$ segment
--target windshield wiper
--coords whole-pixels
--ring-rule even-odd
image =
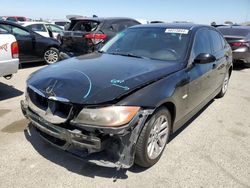
[[[111,52],[113,53],[108,53],[114,55],[119,55],[129,57],[140,58],[144,59],[148,59],[148,58],[141,56],[136,55],[132,53],[127,53],[115,52]]]

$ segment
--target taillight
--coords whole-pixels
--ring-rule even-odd
[[[84,36],[86,39],[91,39],[95,45],[96,44],[97,44],[102,41],[106,39],[107,39],[107,35],[106,34],[102,34],[96,33],[97,34],[92,33],[90,34],[88,34]]]
[[[11,45],[11,48],[12,58],[18,58],[19,56],[19,50],[17,42],[13,42]]]
[[[232,46],[237,47],[249,47],[250,46],[248,42],[234,42],[229,44]]]

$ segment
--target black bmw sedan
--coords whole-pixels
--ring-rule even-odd
[[[223,97],[227,91],[229,80],[232,70],[232,55],[231,48],[220,33],[214,27],[199,25],[174,23],[176,24],[158,24],[135,26],[120,33],[112,39],[98,52],[66,60],[42,69],[31,75],[27,81],[26,99],[21,102],[22,111],[42,137],[51,143],[63,149],[79,155],[86,161],[100,165],[121,168],[129,168],[135,163],[143,167],[149,167],[155,164],[160,158],[171,134],[177,130],[211,100],[215,97]]]

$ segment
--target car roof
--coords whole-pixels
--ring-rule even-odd
[[[100,21],[98,22],[109,20],[133,20],[137,21],[136,20],[131,18],[125,17],[78,17],[70,19],[71,21],[74,20],[87,20]]]
[[[0,24],[6,24],[21,28],[28,31],[32,33],[36,33],[30,29],[23,26],[17,23],[15,23],[13,22],[0,20]]]
[[[32,22],[19,22],[22,26],[26,26],[36,24],[51,24],[47,22],[36,22],[30,21]]]
[[[149,27],[154,28],[167,28],[180,29],[184,29],[191,30],[195,28],[199,28],[204,27],[212,28],[212,27],[208,25],[204,25],[191,23],[153,23],[155,24],[150,24],[136,25],[131,28],[148,28],[146,27],[151,28]]]
[[[22,27],[20,24],[16,23],[10,21],[0,20],[0,23],[5,24],[14,25],[12,26]]]
[[[27,18],[24,16],[0,16],[3,17],[8,18],[8,17],[21,18]]]
[[[245,26],[239,25],[235,26],[237,25],[232,25],[228,26],[221,26],[217,28],[220,29],[220,28],[223,29],[233,29],[231,28],[238,29],[246,29],[250,30],[250,26]]]

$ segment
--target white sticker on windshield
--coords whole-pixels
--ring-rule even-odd
[[[185,29],[173,29],[169,28],[171,29],[167,29],[166,28],[165,33],[173,33],[184,34],[188,34],[189,30]]]

